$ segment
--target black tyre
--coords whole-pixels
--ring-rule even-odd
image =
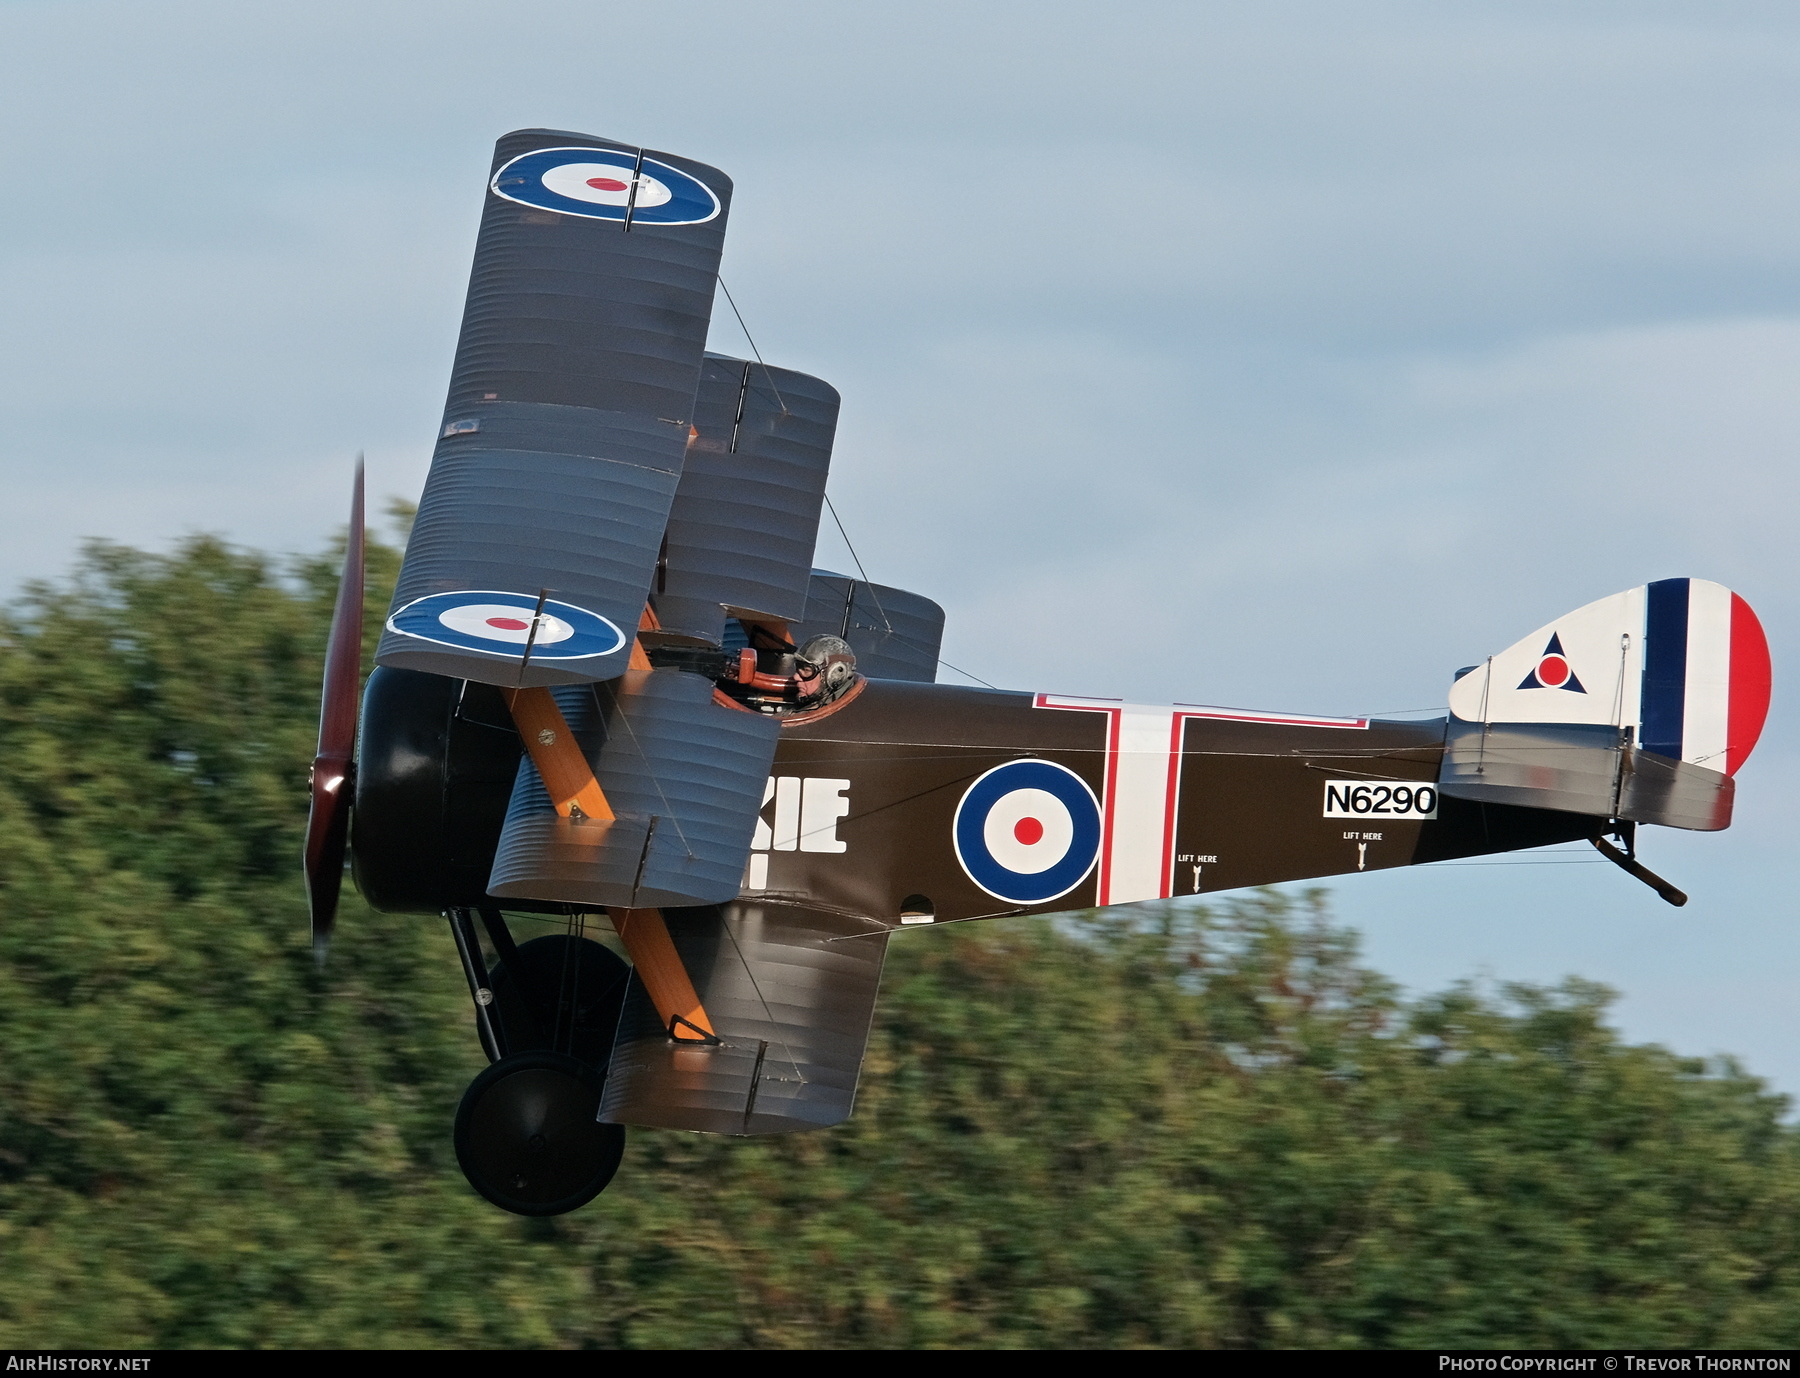
[[[555,934],[522,943],[517,950],[520,971],[514,973],[507,962],[496,962],[490,976],[495,998],[493,1011],[502,1026],[508,1051],[551,1050],[558,1003],[567,984],[574,997],[571,1037],[562,1050],[603,1072],[609,1060],[631,970],[612,950],[590,939]]]
[[[512,1213],[528,1216],[557,1216],[585,1205],[607,1186],[620,1165],[625,1141],[624,1126],[595,1122],[603,1081],[600,1071],[570,1056],[533,1050],[496,1061],[476,1077],[464,1095],[455,1121],[454,1142],[458,1162],[471,1186],[488,1201]]]

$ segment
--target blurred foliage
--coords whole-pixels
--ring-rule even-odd
[[[1756,1346],[1800,1343],[1800,1152],[1782,1100],[1729,1063],[1710,1066],[1618,1040],[1600,987],[1459,989],[1412,1004],[1363,967],[1317,896],[951,927],[895,940],[857,1116],[829,1133],[740,1141],[636,1130],[616,1185],[585,1211],[548,1223],[505,1217],[465,1188],[448,1145],[453,1107],[480,1062],[459,970],[443,924],[347,905],[327,969],[311,962],[298,863],[321,651],[337,579],[334,556],[285,566],[199,538],[167,558],[96,544],[67,584],[34,587],[0,629],[0,1346],[1481,1346]],[[367,621],[371,650],[398,554],[375,547]]]

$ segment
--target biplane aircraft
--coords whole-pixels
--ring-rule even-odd
[[[455,1119],[455,1150],[473,1188],[506,1211],[547,1216],[582,1206],[614,1176],[629,1124],[744,1136],[821,1128],[850,1116],[889,935],[901,928],[1141,902],[1584,840],[1677,905],[1686,897],[1635,860],[1638,824],[1717,830],[1731,821],[1734,775],[1758,739],[1771,692],[1767,640],[1743,598],[1703,579],[1667,578],[1586,605],[1456,676],[1442,719],[1399,721],[1117,701],[937,684],[943,612],[923,595],[811,567],[840,398],[819,378],[705,350],[733,184],[717,169],[677,156],[563,131],[508,133],[496,146],[444,419],[372,673],[361,695],[362,475],[328,655],[306,856],[315,944],[330,937],[347,850],[359,890],[377,910],[448,917],[489,1065],[471,1084]],[[520,943],[507,916],[550,916],[563,930]],[[631,962],[589,934],[611,930]]]

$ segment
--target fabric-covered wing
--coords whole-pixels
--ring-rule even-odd
[[[943,609],[930,599],[896,588],[866,582],[824,570],[812,571],[805,621],[790,627],[790,637],[798,645],[813,635],[828,634],[845,638],[856,653],[858,670],[870,678],[935,682],[944,622]]]
[[[668,522],[667,536],[656,579],[654,602],[663,634],[720,645],[726,615],[793,622],[805,617],[811,565],[839,407],[837,391],[816,377],[710,353],[704,361],[694,412],[695,429]]]
[[[629,672],[611,684],[558,688],[554,696],[616,815],[612,821],[559,816],[529,756],[521,762],[487,889],[492,896],[631,908],[718,903],[738,894],[779,733],[778,721],[715,703],[711,683],[698,675],[674,669]]]
[[[505,135],[497,145],[443,425],[400,576],[378,663],[507,686],[579,683],[615,677],[625,668],[686,452],[731,190],[728,178],[704,164],[584,135],[530,129]],[[544,589],[550,599],[533,633],[535,610]]]
[[[721,1042],[714,1046],[672,1042],[644,988],[634,979],[628,991],[599,1117],[612,1122],[740,1135],[788,1132],[834,1126],[850,1116],[874,1009],[888,934],[863,921],[785,905],[738,902],[721,907],[666,912],[671,936]]]

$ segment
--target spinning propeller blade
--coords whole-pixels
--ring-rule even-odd
[[[318,748],[311,772],[311,809],[306,837],[305,862],[314,949],[321,954],[329,940],[335,917],[344,863],[352,792],[360,681],[364,579],[364,470],[360,456],[357,465],[344,566],[333,616],[325,663]]]

